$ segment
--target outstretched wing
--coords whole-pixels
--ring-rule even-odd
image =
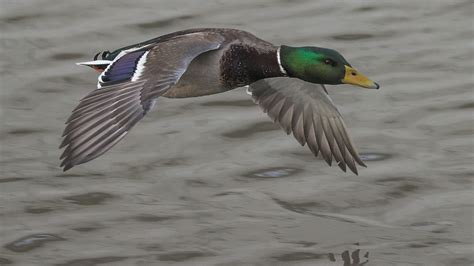
[[[165,42],[157,43],[121,52],[99,77],[98,89],[93,91],[80,101],[79,105],[73,110],[63,134],[64,138],[60,148],[66,147],[61,157],[62,161],[61,165],[65,171],[74,166],[91,160],[103,154],[123,138],[138,121],[151,109],[155,98],[163,94],[178,81],[193,59],[205,52],[218,49],[223,41],[223,37],[217,33],[207,32],[198,32],[175,37]]]
[[[258,81],[250,85],[249,91],[257,104],[276,122],[290,135],[291,131],[301,145],[307,144],[311,151],[316,156],[320,153],[327,163],[331,165],[333,158],[342,170],[346,172],[346,166],[357,175],[357,170],[356,163],[362,166],[365,166],[357,152],[351,140],[347,131],[341,115],[329,97],[323,85],[309,83],[293,78],[272,78]]]

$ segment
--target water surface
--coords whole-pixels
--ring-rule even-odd
[[[98,1],[7,0],[0,3],[1,51],[0,130],[0,265],[370,265],[469,265],[473,263],[473,131],[473,6],[472,1],[298,1],[245,0],[241,1]],[[113,49],[181,29],[207,26],[245,29],[276,44],[324,46],[340,50],[353,65],[382,85],[381,90],[365,90],[347,86],[330,86],[329,91],[344,117],[357,146],[368,166],[357,176],[329,167],[272,123],[241,89],[219,95],[190,99],[160,99],[155,112],[148,115],[125,140],[103,157],[64,173],[58,168],[59,144],[64,122],[80,98],[93,89],[96,83],[96,72],[76,66],[74,62],[89,60],[99,51]]]

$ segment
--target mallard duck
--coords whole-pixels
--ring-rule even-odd
[[[193,97],[219,93],[248,85],[247,91],[262,109],[290,135],[291,131],[301,146],[306,144],[316,157],[319,153],[330,166],[333,159],[342,170],[346,172],[346,166],[357,175],[357,164],[365,167],[348,134],[340,113],[329,97],[324,84],[351,84],[365,88],[378,89],[379,85],[357,71],[335,50],[317,47],[293,47],[284,45],[276,46],[245,31],[235,29],[201,28],[175,32],[110,52],[106,51],[96,55],[93,61],[78,63],[100,71],[97,88],[83,98],[67,120],[60,149],[66,147],[61,156],[63,170],[65,171],[76,165],[84,163],[99,157],[124,138],[136,123],[152,110],[158,97],[176,98]]]

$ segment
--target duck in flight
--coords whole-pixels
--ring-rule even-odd
[[[223,92],[247,85],[247,91],[264,112],[284,129],[287,134],[292,133],[301,146],[306,144],[316,157],[319,153],[330,166],[334,162],[344,171],[348,168],[357,175],[357,165],[365,166],[356,150],[338,110],[329,97],[324,84],[349,84],[377,90],[380,86],[353,68],[336,50],[317,47],[304,47],[276,46],[245,31],[235,29],[203,28],[175,32],[110,52],[106,51],[96,55],[93,61],[78,63],[95,69],[100,72],[97,88],[84,97],[75,108],[67,121],[60,148],[65,148],[60,159],[64,171],[99,157],[125,137],[135,124],[151,111],[158,97],[177,98],[204,96]]]

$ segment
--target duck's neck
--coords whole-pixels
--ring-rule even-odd
[[[221,72],[225,87],[229,88],[233,88],[248,85],[261,79],[286,76],[286,72],[281,65],[278,46],[264,49],[258,49],[251,46],[236,44],[230,46],[229,50],[223,55],[221,63]]]

